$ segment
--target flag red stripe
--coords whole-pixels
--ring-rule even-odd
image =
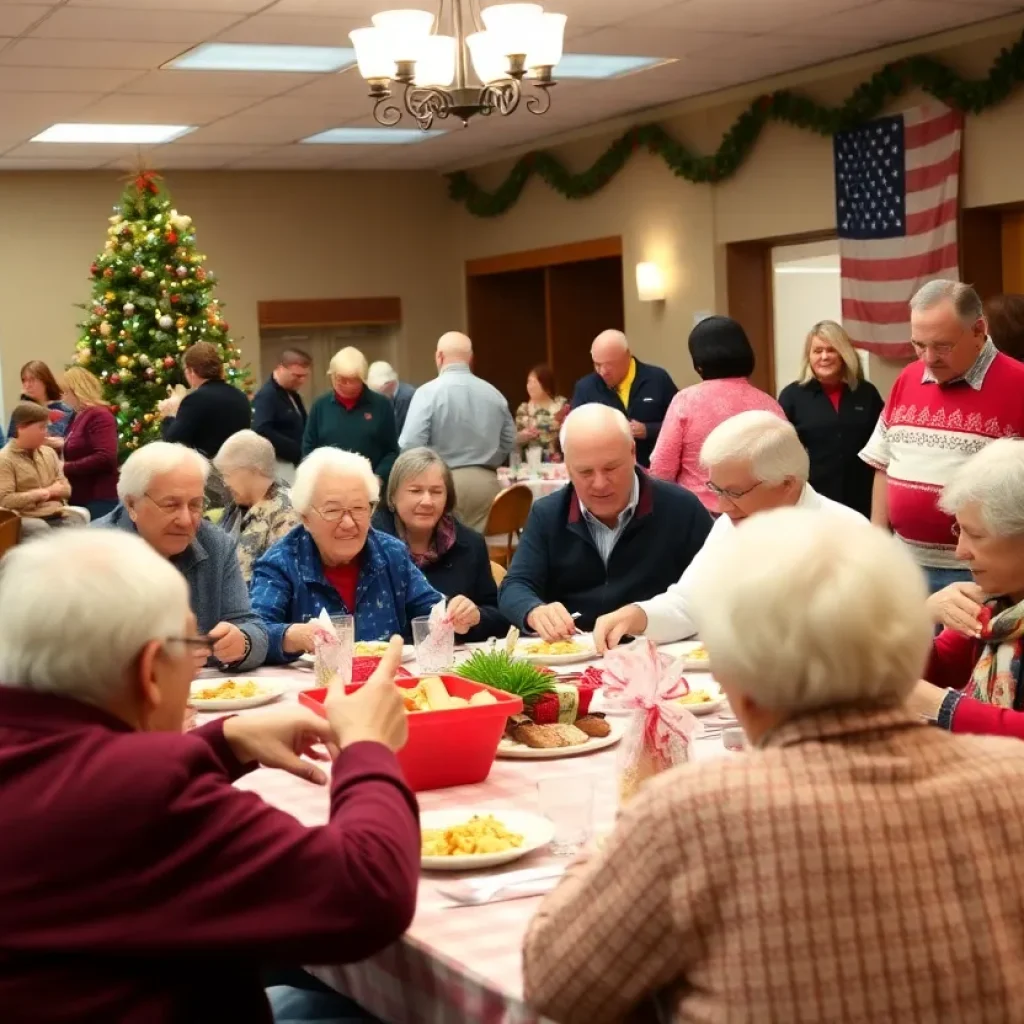
[[[958,218],[958,198],[951,198],[937,207],[908,216],[907,221],[907,236],[914,236],[937,230],[947,223]]]
[[[960,153],[958,149],[939,162],[922,167],[906,171],[906,193],[911,193],[933,188],[943,183],[947,178],[958,174],[960,162]]]
[[[955,243],[915,256],[883,260],[841,258],[841,278],[868,282],[905,280],[912,281],[937,273],[958,264],[958,247]]]
[[[928,145],[939,140],[948,134],[958,130],[962,127],[962,116],[958,111],[950,110],[941,116],[913,125],[904,125],[904,144],[906,149],[910,149]]]

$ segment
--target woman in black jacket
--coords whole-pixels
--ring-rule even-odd
[[[780,394],[779,402],[810,456],[810,485],[819,493],[870,517],[874,470],[858,457],[869,439],[885,404],[876,388],[864,379],[859,359],[845,330],[834,321],[824,321],[815,325],[808,334],[805,344],[803,373],[800,381],[789,384]]]
[[[452,513],[456,498],[451,472],[439,455],[429,448],[421,447],[406,450],[395,461],[388,480],[386,505],[376,512],[372,526],[405,541],[414,562],[434,588],[450,598],[460,594],[468,598],[479,608],[480,620],[465,636],[465,641],[474,642],[505,635],[510,625],[497,609],[497,591],[484,538],[458,521]]]

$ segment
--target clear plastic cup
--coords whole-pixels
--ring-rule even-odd
[[[418,666],[421,672],[440,673],[454,665],[455,632],[453,624],[438,625],[432,633],[429,616],[412,619],[412,632]]]
[[[314,672],[318,683],[323,686],[328,686],[337,678],[344,686],[352,682],[352,675],[354,644],[354,618],[350,615],[331,615],[331,622],[338,644],[316,642]]]
[[[596,789],[596,779],[592,776],[547,777],[538,781],[538,793],[541,811],[553,824],[555,830],[550,849],[557,856],[574,856],[594,837],[594,824]]]

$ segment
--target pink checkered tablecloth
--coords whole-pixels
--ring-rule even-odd
[[[521,469],[517,473],[514,478],[510,471],[507,467],[500,467],[497,471],[499,482],[503,489],[507,488],[516,483],[524,484],[529,487],[535,499],[554,493],[568,484],[568,478],[563,465],[549,466],[546,473],[533,474]]]
[[[523,1003],[521,951],[523,938],[540,896],[470,907],[456,906],[437,892],[437,886],[464,876],[450,873],[426,873],[421,880],[416,918],[403,940],[371,959],[354,965],[308,967],[321,981],[344,993],[388,1024],[533,1024],[542,1020]],[[597,792],[596,830],[599,834],[612,830],[617,806],[617,755],[615,747],[589,755],[553,760],[521,761],[497,759],[485,783],[417,794],[423,811],[456,808],[501,812],[504,808],[539,812],[537,781],[555,775],[567,782],[585,775],[593,778]],[[261,769],[239,780],[238,787],[258,792],[267,802],[294,815],[299,821],[312,826],[327,823],[328,791],[282,772]],[[694,745],[696,757],[702,758],[724,754],[720,736],[699,739]],[[264,669],[254,675],[287,677],[297,692],[309,677],[299,670]],[[509,866],[509,871],[555,863],[559,859],[540,851]]]

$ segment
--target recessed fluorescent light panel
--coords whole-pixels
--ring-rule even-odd
[[[204,43],[162,66],[164,69],[183,70],[319,73],[335,73],[356,63],[355,52],[352,48],[312,46],[215,43]]]
[[[445,133],[439,131],[425,132],[418,129],[376,128],[338,128],[325,131],[301,140],[302,143],[313,144],[358,145],[390,145],[415,144],[438,136]]]
[[[32,138],[31,142],[87,144],[159,144],[169,142],[194,130],[193,126],[130,124],[58,123]]]
[[[613,78],[672,62],[669,58],[596,54],[576,54],[568,53],[563,55],[554,71],[554,77],[558,79],[600,79]]]

